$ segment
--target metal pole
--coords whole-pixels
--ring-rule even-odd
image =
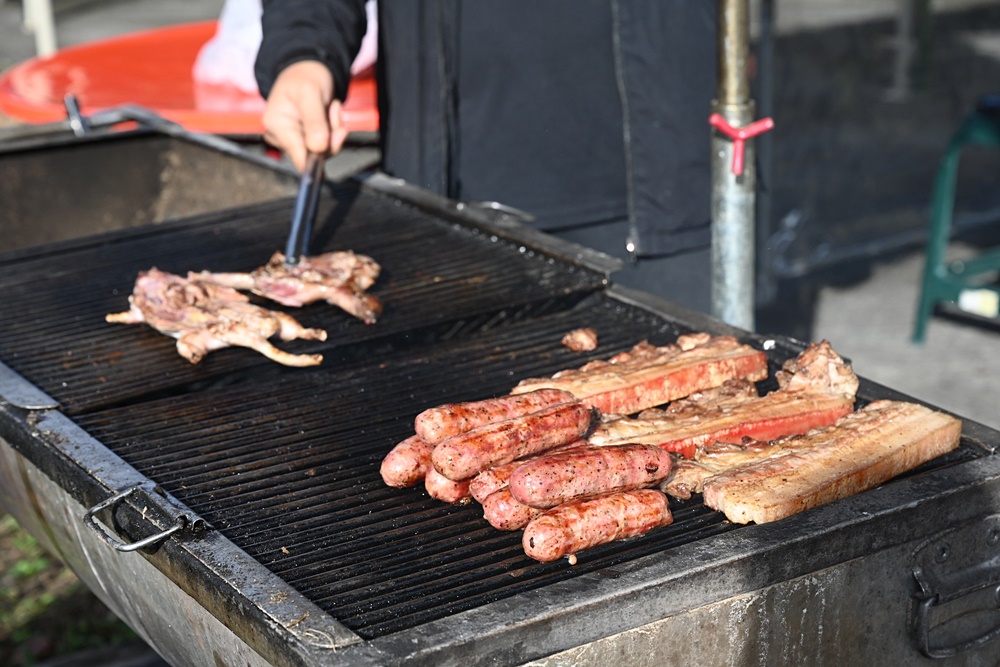
[[[755,166],[753,141],[746,141],[744,167],[740,175],[732,173],[735,143],[714,131],[712,141],[712,309],[715,316],[732,325],[748,330],[754,330],[754,246]],[[733,127],[744,127],[753,120],[754,108],[751,98],[747,64],[749,56],[749,0],[718,0],[719,24],[718,53],[718,91],[712,110],[719,114]]]

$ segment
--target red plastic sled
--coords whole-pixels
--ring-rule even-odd
[[[244,92],[235,86],[194,82],[191,71],[199,50],[216,32],[217,21],[212,20],[143,31],[66,48],[49,57],[29,59],[0,73],[0,113],[29,124],[55,122],[66,119],[65,96],[73,93],[84,115],[127,104],[139,105],[179,124],[189,131],[235,136],[263,134],[260,118],[265,101],[257,94]],[[375,78],[370,68],[352,78],[343,110],[344,123],[350,131],[377,131],[378,125]]]

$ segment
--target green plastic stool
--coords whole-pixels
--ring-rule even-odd
[[[951,140],[937,172],[932,198],[922,286],[912,338],[913,343],[924,343],[927,326],[937,304],[943,302],[957,303],[962,291],[968,289],[989,289],[1000,294],[1000,286],[976,284],[975,277],[1000,269],[1000,248],[988,250],[973,258],[959,262],[946,263],[947,248],[950,240],[960,153],[964,146],[973,145],[1000,147],[1000,96],[990,95],[980,98],[975,110],[967,115]]]

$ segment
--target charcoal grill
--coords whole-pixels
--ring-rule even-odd
[[[225,163],[243,182],[268,183],[251,202],[245,192],[210,186],[223,203],[114,224],[101,215],[100,189],[86,187],[88,208],[46,214],[45,178],[18,186],[35,204],[0,219],[5,240],[30,228],[46,239],[12,246],[0,256],[4,316],[0,322],[0,504],[78,573],[81,579],[172,664],[276,665],[639,664],[838,664],[861,657],[874,664],[994,664],[1000,566],[999,432],[966,420],[960,449],[876,489],[764,526],[735,526],[697,501],[672,502],[675,523],[640,538],[583,551],[576,562],[537,563],[524,556],[518,535],[493,530],[474,506],[451,506],[429,499],[421,489],[387,489],[377,465],[393,445],[411,433],[413,416],[429,406],[502,394],[519,381],[612,355],[644,339],[662,345],[691,330],[734,335],[767,352],[772,370],[805,347],[794,339],[746,333],[647,294],[608,285],[616,261],[530,230],[504,212],[448,201],[376,173],[333,184],[323,194],[314,251],[349,248],[376,257],[385,269],[374,290],[387,306],[380,322],[370,327],[326,305],[295,310],[302,323],[329,330],[328,341],[287,344],[286,349],[324,353],[324,364],[312,369],[283,368],[246,349],[222,349],[195,366],[176,355],[171,340],[145,327],[106,324],[103,315],[123,309],[138,270],[248,270],[282,246],[292,205],[295,174],[239,149],[155,123],[95,137],[47,136],[0,151],[0,175],[30,162],[37,176],[93,154],[122,157],[115,170],[133,174],[128,161],[169,152],[169,168],[185,171],[185,160]],[[602,345],[592,353],[573,353],[559,343],[563,333],[583,325],[597,328]],[[862,378],[858,403],[906,396]],[[207,201],[206,192],[182,193],[174,202]]]

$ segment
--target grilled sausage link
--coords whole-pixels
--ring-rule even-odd
[[[451,437],[435,446],[432,456],[433,467],[444,476],[456,481],[469,478],[490,467],[501,464],[578,439],[588,431],[594,418],[594,410],[578,402],[570,402],[547,407],[531,414],[484,425]]]
[[[413,486],[423,479],[431,466],[431,454],[433,446],[425,441],[417,435],[413,435],[400,442],[386,455],[381,464],[380,471],[383,481],[389,486],[400,488]]]
[[[515,417],[530,414],[550,405],[574,401],[575,397],[568,392],[557,389],[540,389],[540,390],[518,395],[509,395],[480,401],[444,404],[437,407],[428,409],[417,415],[414,422],[415,432],[430,444],[437,444],[452,436],[465,432],[477,427]]]
[[[508,488],[504,487],[492,493],[483,500],[484,517],[495,529],[510,531],[521,529],[534,518],[541,515],[544,511],[521,503],[512,497]]]
[[[672,457],[667,451],[654,445],[634,444],[609,446],[586,446],[538,457],[520,466],[510,475],[509,488],[514,498],[530,506],[547,509],[576,498],[604,493],[653,487],[668,476],[672,466]]]
[[[522,543],[526,555],[541,562],[555,561],[564,556],[570,556],[571,565],[575,563],[575,554],[584,549],[621,539],[642,535],[657,527],[668,525],[673,521],[666,496],[654,488],[607,494],[571,501],[546,512],[529,523],[522,534]]]
[[[470,491],[474,499],[481,503],[492,493],[507,486],[510,477],[516,469],[525,463],[539,457],[548,455],[555,452],[587,445],[586,440],[580,439],[564,445],[558,446],[544,452],[532,455],[503,464],[491,467],[477,474],[470,483]]]
[[[469,489],[470,480],[453,481],[438,473],[432,466],[424,478],[426,490],[431,497],[444,502],[453,504],[458,503],[464,504],[471,500]]]

